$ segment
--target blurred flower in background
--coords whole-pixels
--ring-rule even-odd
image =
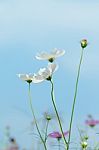
[[[60,140],[62,138],[62,134],[58,132],[55,131],[55,132],[50,133],[48,136],[52,138],[57,138],[55,139]],[[64,136],[67,136],[69,132],[70,131],[66,131],[65,133],[64,131]]]
[[[9,138],[9,142],[7,148],[4,150],[19,150],[19,147],[17,143],[16,142],[15,138]]]
[[[88,115],[88,118],[85,122],[85,124],[91,127],[94,127],[99,124],[99,120],[94,119],[91,115]]]

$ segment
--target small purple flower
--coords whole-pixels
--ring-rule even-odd
[[[87,120],[85,122],[88,126],[93,127],[99,124],[99,120],[91,119]]]
[[[62,134],[58,132],[52,132],[54,133],[50,133],[48,136],[52,138],[57,138],[55,139],[60,140],[62,138]],[[64,131],[64,136],[67,136],[69,132],[70,131],[66,131],[65,133]]]

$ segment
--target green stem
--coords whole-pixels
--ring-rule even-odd
[[[32,100],[30,90],[30,82],[29,85],[29,100],[30,106],[34,120],[36,127],[37,130],[41,140],[44,146],[44,149],[47,150],[46,144],[45,143],[40,132],[36,119],[33,108],[32,104]]]
[[[51,81],[50,79],[52,89],[51,87],[51,95],[52,101],[54,108],[58,121],[60,129],[62,136],[65,146],[65,150],[67,150],[67,144],[68,144],[65,138],[62,126],[59,115],[57,109],[55,101],[54,92],[54,87],[52,79]]]
[[[81,54],[80,61],[78,69],[77,77],[76,81],[76,85],[74,94],[74,98],[72,107],[72,111],[71,116],[69,130],[69,134],[68,143],[67,150],[69,150],[69,147],[71,135],[72,123],[73,121],[74,111],[76,99],[78,87],[78,84],[80,72],[82,61],[83,56],[83,52],[84,48],[82,48]]]
[[[58,142],[59,150],[60,150],[61,146],[60,148],[60,140],[58,140]]]
[[[44,142],[46,143],[47,139],[47,134],[49,122],[49,120],[47,120],[45,132],[45,138]]]

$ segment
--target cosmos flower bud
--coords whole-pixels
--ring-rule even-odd
[[[81,42],[81,47],[84,48],[88,45],[88,43],[86,39],[85,39],[81,40],[80,44]]]
[[[46,118],[47,121],[50,121],[51,120],[51,116],[49,115],[47,115]]]
[[[87,135],[83,138],[86,140],[88,140],[89,137]]]
[[[83,149],[86,149],[88,145],[86,141],[82,141],[84,142],[81,142],[81,145]]]

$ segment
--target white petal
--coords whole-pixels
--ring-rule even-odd
[[[41,80],[36,78],[36,77],[31,81],[34,83],[39,83],[44,81],[44,79]]]
[[[27,80],[27,75],[25,74],[18,74],[18,77],[22,80]]]
[[[26,81],[31,80],[33,80],[33,75],[31,74],[18,74],[18,77],[22,80]]]
[[[51,74],[52,74],[58,69],[58,65],[50,63],[48,65],[48,69],[49,69]]]
[[[54,48],[52,52],[52,54],[56,57],[54,58],[62,56],[65,54],[65,50],[61,50],[56,48]]]
[[[61,50],[61,49],[54,48],[52,51],[52,52],[49,53],[45,52],[39,53],[36,55],[36,59],[43,60],[48,60],[52,58],[53,59],[54,59],[61,56],[65,54],[65,50]]]
[[[45,52],[40,53],[42,54],[37,54],[36,57],[36,59],[43,60],[47,60],[52,57],[54,57],[49,54]]]
[[[37,73],[42,74],[42,72],[43,72],[47,69],[45,68],[40,68],[39,72]]]
[[[58,66],[55,64],[50,64],[52,63],[48,64],[47,68],[41,68],[38,72],[38,73],[33,75],[33,79],[32,82],[35,83],[39,83],[45,80],[50,76],[52,76],[53,73],[57,70]]]
[[[42,76],[38,74],[34,74],[32,82],[35,83],[39,83],[43,81],[44,81],[44,80],[43,76]]]

